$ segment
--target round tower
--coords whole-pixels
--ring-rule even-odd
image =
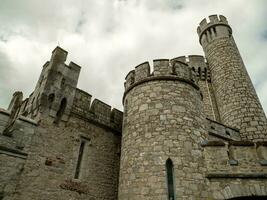
[[[200,144],[205,138],[207,133],[204,130],[205,119],[203,111],[203,102],[197,82],[195,74],[188,65],[180,61],[161,59],[163,60],[153,60],[154,70],[150,75],[150,67],[148,62],[139,65],[126,76],[125,91],[123,99],[124,107],[124,116],[122,138],[119,190],[119,200],[123,200],[127,199],[136,200],[179,199],[179,197],[201,197],[205,198],[203,173],[204,167]]]
[[[240,129],[241,139],[248,140],[258,141],[267,139],[266,132],[267,134],[267,123],[265,115],[256,93],[241,57],[232,35],[232,30],[224,16],[211,15],[208,22],[206,19],[201,21],[197,30],[199,37],[199,41],[202,46],[211,71],[211,80],[218,106],[221,122],[227,125]]]

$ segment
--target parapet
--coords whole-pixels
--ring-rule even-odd
[[[240,141],[241,139],[240,135],[239,130],[236,129],[222,124],[218,122],[208,119],[207,118],[208,128],[209,139],[221,139],[227,141]]]
[[[196,88],[199,89],[197,83],[197,78],[194,71],[189,67],[187,63],[177,60],[171,59],[173,60],[165,59],[156,59],[158,60],[153,60],[153,67],[154,69],[151,73],[151,69],[150,66],[148,62],[145,62],[136,66],[134,70],[130,71],[127,75],[125,79],[125,93],[135,86],[141,83],[153,80],[179,80],[185,82],[186,82],[192,85]]]
[[[122,133],[121,132],[123,113],[120,111],[103,102],[98,99],[94,99],[91,104],[92,97],[91,95],[77,88],[76,91],[73,105],[72,110],[71,112],[76,115],[84,119],[84,120],[88,120],[94,123],[96,123],[103,126],[107,128],[110,128],[120,133]]]
[[[267,142],[262,142],[254,143],[250,141],[231,141],[227,142],[219,141],[205,141],[201,143],[204,150],[204,155],[207,166],[208,171],[206,177],[209,178],[229,178],[233,177],[238,178],[249,178],[249,176],[253,176],[257,178],[262,178],[263,174],[267,174]]]
[[[202,43],[202,37],[204,34],[207,40],[211,40],[213,38],[224,36],[228,36],[232,34],[232,30],[228,23],[227,18],[222,15],[211,15],[210,17],[209,15],[208,21],[206,18],[201,21],[197,29],[197,33],[198,33],[200,39],[200,43]],[[223,28],[217,28],[219,27],[225,27]],[[225,28],[226,26],[226,30]]]
[[[211,81],[210,68],[209,70],[208,64],[204,56],[200,55],[190,55],[186,56],[181,56],[174,58],[170,60],[171,64],[173,62],[180,62],[185,63],[194,71],[196,75],[200,80],[204,80]]]

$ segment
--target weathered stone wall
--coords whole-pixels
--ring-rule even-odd
[[[12,199],[14,194],[16,191],[16,187],[19,179],[24,168],[25,161],[27,158],[29,151],[30,151],[31,139],[34,133],[36,127],[36,123],[32,120],[22,117],[18,118],[12,128],[12,135],[8,136],[2,134],[8,122],[10,116],[10,112],[6,110],[0,109],[0,199],[6,200],[8,199]]]
[[[106,127],[102,127],[84,118],[83,119],[71,114],[68,122],[60,122],[59,125],[55,125],[52,118],[43,119],[40,123],[33,138],[30,152],[17,190],[18,192],[15,199],[19,200],[34,199],[53,199],[57,200],[64,199],[109,199],[111,200],[116,199],[117,194],[119,166],[118,166],[120,155],[120,133]],[[79,176],[75,177],[77,167],[81,141],[85,141],[79,172]]]
[[[170,65],[168,60],[154,60],[154,72],[150,75],[148,62],[136,67],[135,71],[131,71],[126,78],[126,89],[124,97],[124,114],[120,173],[119,194],[119,200],[156,199],[167,199],[168,197],[166,170],[166,161],[169,157],[173,162],[174,168],[175,192],[176,199],[203,199],[207,197],[205,190],[204,165],[200,143],[207,136],[204,130],[205,120],[200,92],[196,82],[196,77],[187,64],[179,62],[175,62]]]
[[[221,199],[220,200],[243,196],[251,196],[256,195],[260,196],[267,195],[267,150],[266,143],[258,142],[258,143],[239,141],[224,142],[218,141],[217,142],[212,141],[203,143],[204,149],[204,155],[206,163],[207,172],[206,173],[206,177],[209,181],[206,188],[209,190],[209,198],[212,199]]]
[[[200,37],[200,42],[204,50],[211,72],[211,78],[218,107],[222,123],[240,129],[241,137],[246,140],[260,141],[267,139],[267,121],[263,110],[256,93],[245,67],[233,38],[231,29],[225,17],[214,15],[210,17],[210,21],[208,24],[206,19],[203,20],[198,28],[198,32]]]

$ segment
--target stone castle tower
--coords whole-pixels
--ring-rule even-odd
[[[175,200],[190,199],[194,200],[253,199],[267,199],[267,120],[233,38],[232,30],[224,16],[211,15],[208,20],[202,20],[197,31],[206,57],[198,55],[183,56],[172,59],[154,59],[152,71],[148,62],[137,65],[126,77],[123,99],[124,113],[95,98],[91,103],[92,96],[76,87],[81,67],[72,62],[65,64],[67,52],[58,46],[52,53],[52,57],[43,67],[40,77],[32,94],[24,100],[21,92],[15,92],[7,110],[0,109],[0,200],[52,199],[107,200],[140,200]]]

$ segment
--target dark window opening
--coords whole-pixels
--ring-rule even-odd
[[[207,78],[207,68],[205,67],[204,70],[204,74],[206,80]]]
[[[173,164],[171,159],[169,157],[166,162],[167,178],[168,195],[168,200],[173,200],[175,199],[175,195],[174,190],[175,192],[174,185],[173,170]]]
[[[201,69],[202,68],[198,67],[198,75],[201,79]]]
[[[76,167],[75,174],[74,178],[77,179],[78,179],[80,174],[81,166],[83,155],[85,145],[85,141],[81,141],[79,150],[78,159]]]
[[[212,28],[215,35],[216,36],[217,36],[217,32],[215,27]]]
[[[61,87],[62,89],[65,85],[65,78],[62,78],[61,83]]]
[[[48,98],[48,103],[49,109],[51,109],[53,101],[54,101],[55,97],[54,93],[53,93],[49,95]]]
[[[61,103],[58,111],[57,112],[56,116],[55,123],[58,124],[62,117],[64,113],[67,103],[66,97],[65,99],[64,97],[61,101]]]

